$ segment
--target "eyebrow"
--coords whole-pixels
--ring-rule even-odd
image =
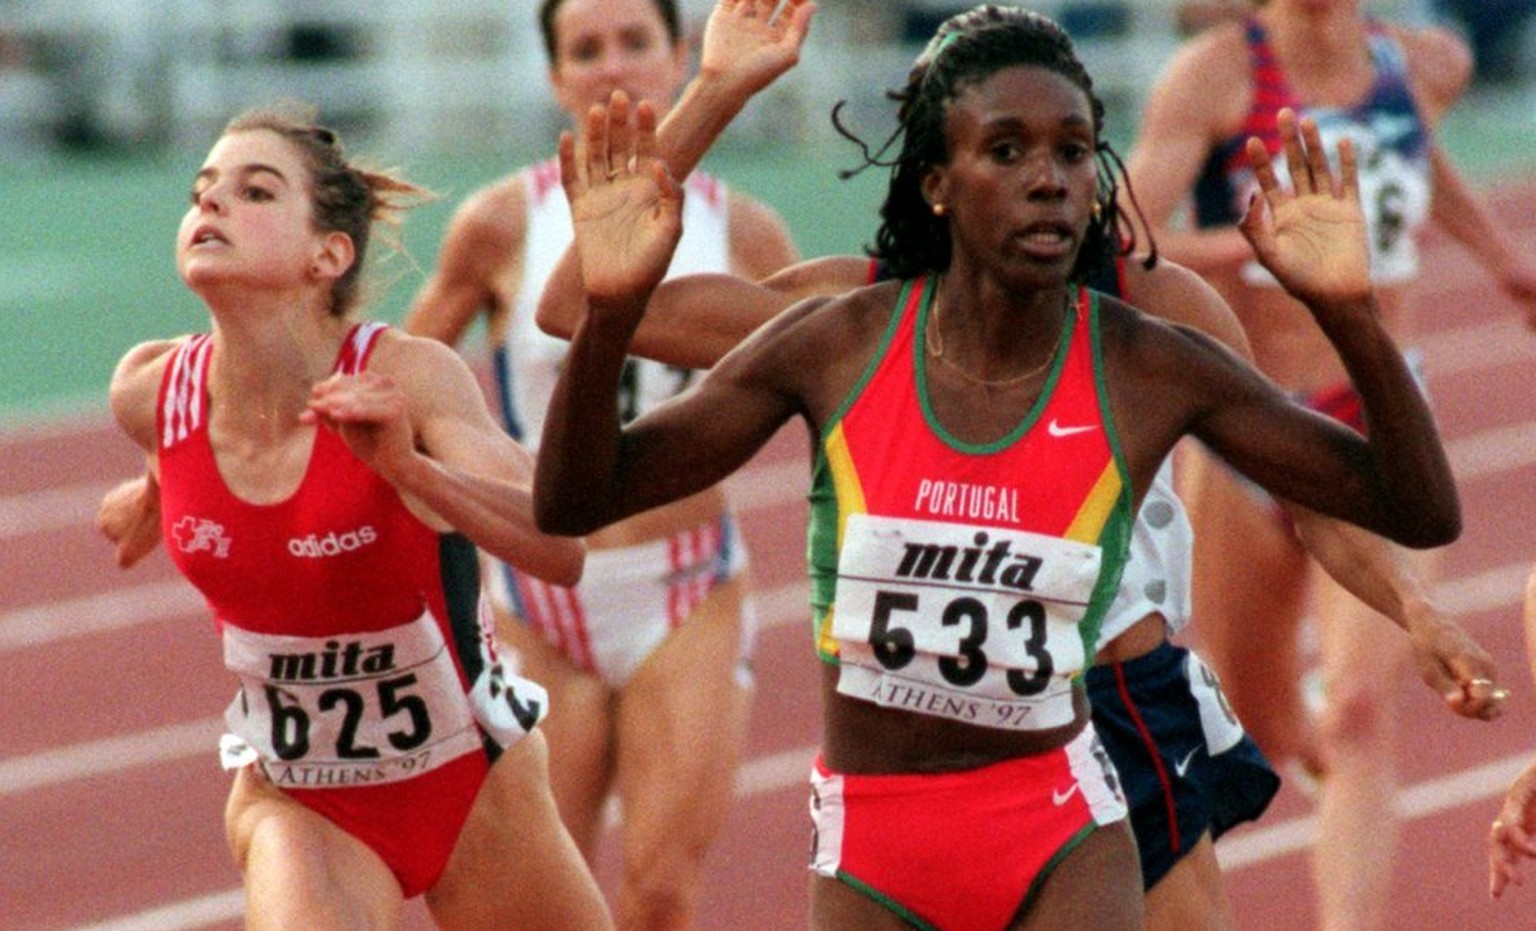
[[[237,166],[230,172],[233,174],[247,176],[263,173],[271,174],[284,183],[288,180],[281,170],[274,166],[263,163],[250,163]],[[202,168],[194,177],[194,183],[215,176],[219,171],[215,168],[211,166]]]

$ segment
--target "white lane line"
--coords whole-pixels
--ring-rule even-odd
[[[1511,317],[1438,331],[1421,342],[1433,378],[1473,372],[1536,359],[1536,342],[1520,321]],[[101,497],[113,484],[97,482],[10,496],[0,496],[0,540],[72,527],[92,521]],[[1457,468],[1457,478],[1470,479],[1495,471],[1523,466],[1536,459],[1529,451],[1536,449],[1536,420],[1484,431],[1447,444],[1448,451],[1460,449],[1467,473]],[[798,456],[786,461],[752,466],[726,481],[732,500],[739,509],[750,510],[804,499],[809,466]],[[28,432],[39,437],[62,437],[75,433],[98,432],[111,425],[100,417],[67,418],[51,428],[42,425]],[[1459,459],[1453,451],[1453,464]]]
[[[0,798],[66,782],[150,764],[173,762],[197,755],[205,756],[213,763],[223,725],[221,718],[207,718],[73,745],[0,761]]]
[[[1531,753],[1522,753],[1403,788],[1397,797],[1397,811],[1403,822],[1410,822],[1462,806],[1502,796],[1511,782],[1532,758]],[[1247,828],[1218,842],[1216,847],[1217,856],[1223,871],[1232,872],[1310,848],[1315,840],[1317,827],[1315,815],[1305,815],[1270,825]]]
[[[51,602],[41,605],[0,613],[0,655],[61,640],[130,627],[167,618],[206,614],[206,606],[201,596],[185,580],[177,579],[126,587],[104,594]]]
[[[215,752],[221,723],[213,718],[39,751],[30,755],[0,760],[0,797],[152,763],[163,763]],[[784,626],[807,618],[807,583],[799,581],[762,591],[754,595],[763,629]],[[18,620],[18,614],[0,616],[0,635],[19,629],[42,637],[34,628],[44,625],[66,626],[70,634],[77,625],[92,623],[90,617],[100,606],[86,611],[78,607],[61,609],[55,618],[45,622]],[[185,583],[178,580],[131,598],[142,615],[166,616],[163,587],[174,587],[188,596],[185,607],[196,613],[202,611],[201,602]],[[777,763],[749,763],[743,772],[754,773],[761,767],[777,773]],[[746,775],[747,786],[757,785],[767,777]],[[123,596],[102,599],[120,607]],[[122,620],[106,612],[99,619]],[[809,772],[808,756],[801,774]],[[0,639],[0,653],[7,644]]]
[[[1503,472],[1518,469],[1536,462],[1536,420],[1528,420],[1471,434],[1445,443],[1446,453],[1457,481],[1464,483],[1493,476]]]
[[[93,527],[98,504],[113,483],[84,483],[43,491],[0,497],[0,541],[79,527]],[[1444,444],[1457,479],[1465,483],[1536,463],[1536,420],[1527,420],[1459,437]],[[740,514],[806,500],[808,466],[797,459],[756,464],[727,480],[726,487],[733,506]]]
[[[1405,787],[1399,794],[1397,805],[1400,818],[1407,823],[1499,796],[1529,760],[1529,754],[1520,754]],[[72,931],[185,931],[239,919],[243,913],[243,897],[239,888],[170,904],[77,928]],[[1307,814],[1268,825],[1245,828],[1238,834],[1230,835],[1216,844],[1216,854],[1224,872],[1233,873],[1310,849],[1316,834],[1316,817]],[[738,779],[738,796],[746,798],[805,786],[817,746],[809,745],[747,762]]]
[[[0,653],[39,643],[179,614],[200,614],[203,609],[200,598],[178,579],[112,595],[64,603],[47,612],[33,610],[0,615]],[[96,746],[92,744],[64,747],[0,763],[0,795],[95,774],[114,767],[177,758],[177,753],[140,760],[140,753],[153,753],[164,741],[152,732],[125,739],[121,748],[104,757],[78,748]],[[1530,564],[1519,561],[1436,585],[1436,601],[1453,617],[1518,606]],[[762,631],[808,622],[808,582],[799,579],[754,594]],[[99,767],[59,768],[56,759],[99,760]],[[40,781],[38,776],[21,777],[21,773],[53,773],[54,777]],[[185,754],[202,751],[185,745]]]
[[[114,486],[108,483],[88,483],[67,486],[0,498],[0,541],[22,538],[29,535],[93,525],[97,509],[104,494]],[[104,549],[109,545],[103,538],[101,544]]]
[[[132,914],[77,928],[72,931],[187,931],[241,919],[244,909],[243,891],[237,888],[168,904]],[[810,745],[746,761],[738,774],[738,797],[747,798],[807,785],[813,759],[818,749],[817,745]]]
[[[0,541],[92,524],[101,498],[114,484],[93,482],[36,492],[0,497]],[[1471,481],[1536,463],[1536,420],[1527,420],[1459,437],[1445,444],[1458,480]],[[741,513],[805,500],[808,467],[802,460],[758,463],[728,479],[726,484],[732,504]],[[1522,344],[1511,349],[1511,339],[1491,339],[1486,351],[1494,355],[1531,356],[1534,352]]]
[[[46,603],[0,614],[0,655],[64,639],[137,625],[170,616],[201,613],[202,600],[180,579],[120,588],[106,594]],[[1485,478],[1536,462],[1536,420],[1480,432],[1447,444],[1447,452],[1457,476],[1462,482]],[[759,465],[733,479],[729,487],[732,500],[742,513],[789,503],[801,499],[805,464],[793,461]],[[49,494],[0,499],[0,539],[26,524],[35,529],[69,508],[67,490]],[[1503,592],[1518,592],[1524,581],[1525,566],[1503,566],[1472,579],[1457,578],[1439,586],[1451,612],[1458,615],[1475,609],[1453,607],[1459,592],[1484,592],[1503,601]],[[805,586],[803,582],[758,593],[759,609],[767,626],[805,617]],[[88,495],[92,509],[104,488],[91,487]],[[85,505],[84,491],[77,504]]]
[[[1418,344],[1425,355],[1425,365],[1433,397],[1435,379],[1536,360],[1536,340],[1520,320],[1509,316],[1486,322],[1477,323],[1437,332]]]
[[[0,497],[0,541],[80,527],[93,527],[96,513],[103,495],[115,486],[115,482],[87,482],[32,492]],[[790,462],[768,462],[754,465],[727,480],[726,485],[732,503],[739,513],[805,499],[809,470],[805,462],[797,459]]]
[[[1454,618],[1497,609],[1517,607],[1521,602],[1526,580],[1531,571],[1530,562],[1522,561],[1487,569],[1477,573],[1438,583],[1434,587],[1434,599],[1441,609]]]
[[[78,927],[72,931],[187,931],[240,920],[244,913],[244,896],[242,888],[206,895],[98,923]]]

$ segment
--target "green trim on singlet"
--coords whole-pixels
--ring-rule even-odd
[[[889,321],[864,371],[826,423],[821,425],[815,444],[811,486],[807,496],[810,510],[807,528],[806,563],[811,584],[810,600],[813,642],[818,644],[823,621],[834,600],[836,575],[820,575],[815,571],[818,565],[836,565],[839,506],[826,454],[827,438],[857,401],[884,361],[901,323],[912,289],[921,278],[902,283]],[[838,658],[817,649],[818,657],[828,664],[835,664]],[[931,300],[931,291],[926,297]]]
[[[891,316],[871,358],[857,381],[827,421],[821,425],[818,440],[818,454],[827,436],[846,415],[861,395],[870,380],[874,377],[884,360],[900,326],[912,290],[918,283],[932,280],[928,278],[918,278],[902,282]],[[924,314],[933,298],[934,289],[926,288],[919,314]]]
[[[1094,661],[1100,628],[1117,594],[1123,571],[1130,558],[1129,548],[1135,521],[1134,493],[1130,473],[1113,415],[1106,375],[1101,336],[1101,295],[1091,289],[1087,291],[1089,304],[1089,330],[1096,390],[1107,439],[1122,486],[1111,516],[1106,522],[1098,541],[1103,556],[1100,577],[1090,597],[1089,607],[1079,628],[1083,641],[1084,654],[1088,661],[1078,678],[1082,679]]]
[[[929,284],[929,295],[920,308],[914,326],[913,341],[917,392],[924,419],[935,436],[957,452],[973,455],[986,455],[1004,450],[1022,438],[1035,424],[1051,399],[1071,350],[1071,336],[1076,326],[1079,292],[1076,285],[1069,286],[1068,310],[1063,322],[1065,337],[1059,334],[1050,371],[1034,404],[1013,430],[996,440],[985,444],[969,443],[954,436],[940,422],[931,405],[926,376],[926,340],[928,315],[937,286],[936,279]]]

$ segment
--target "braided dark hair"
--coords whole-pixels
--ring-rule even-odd
[[[1119,254],[1130,254],[1135,244],[1134,226],[1124,221],[1117,206],[1117,172],[1124,177],[1123,163],[1103,137],[1105,109],[1067,33],[1047,16],[1018,8],[987,4],[950,17],[939,28],[911,68],[905,87],[886,96],[898,103],[898,128],[879,150],[873,151],[839,122],[837,107],[832,114],[837,130],[864,149],[864,165],[841,174],[845,178],[871,166],[890,167],[891,176],[872,255],[884,263],[894,276],[905,278],[949,268],[952,246],[948,221],[934,215],[922,192],[922,182],[932,167],[948,163],[949,154],[944,122],[949,105],[968,87],[1008,67],[1025,66],[1043,67],[1069,80],[1086,94],[1091,106],[1098,164],[1097,206],[1070,277],[1080,283]],[[882,158],[899,137],[902,147],[893,162]]]

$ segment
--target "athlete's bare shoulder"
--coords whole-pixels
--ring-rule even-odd
[[[1415,28],[1391,25],[1386,29],[1400,44],[1406,58],[1409,78],[1415,99],[1424,110],[1426,119],[1433,125],[1460,99],[1470,84],[1474,67],[1472,52],[1460,36],[1445,28],[1432,26]]]
[[[1244,22],[1234,21],[1209,27],[1185,42],[1174,54],[1155,83],[1149,95],[1145,119],[1154,125],[1143,129],[1144,136],[1152,130],[1167,131],[1162,122],[1183,123],[1183,130],[1211,139],[1224,138],[1238,129],[1252,104],[1254,82],[1252,56],[1247,41]],[[1219,86],[1224,92],[1213,96],[1210,90]]]
[[[125,432],[145,449],[153,449],[155,442],[155,413],[160,385],[172,355],[189,337],[145,341],[133,347],[122,357],[113,373],[109,390],[109,403],[114,417]]]
[[[1251,347],[1241,324],[1224,298],[1201,276],[1184,266],[1160,257],[1150,269],[1137,259],[1126,261],[1124,285],[1130,302],[1145,313],[1172,323],[1193,328],[1213,338],[1244,357],[1251,357]]]
[[[482,249],[505,253],[520,248],[526,225],[528,194],[526,176],[514,173],[473,191],[456,210],[447,234],[450,239],[457,238],[478,243]]]
[[[1099,300],[1099,331],[1103,354],[1110,369],[1142,382],[1180,382],[1190,373],[1189,366],[1199,364],[1199,358],[1215,351],[1222,355],[1216,348],[1225,344],[1205,330],[1188,322],[1194,316],[1183,313],[1167,316],[1148,311],[1108,295],[1100,295]]]
[[[797,302],[757,330],[715,367],[718,376],[758,382],[803,398],[814,411],[834,398],[841,399],[863,371],[889,327],[901,287],[901,282],[881,282],[835,296],[815,296]]]

